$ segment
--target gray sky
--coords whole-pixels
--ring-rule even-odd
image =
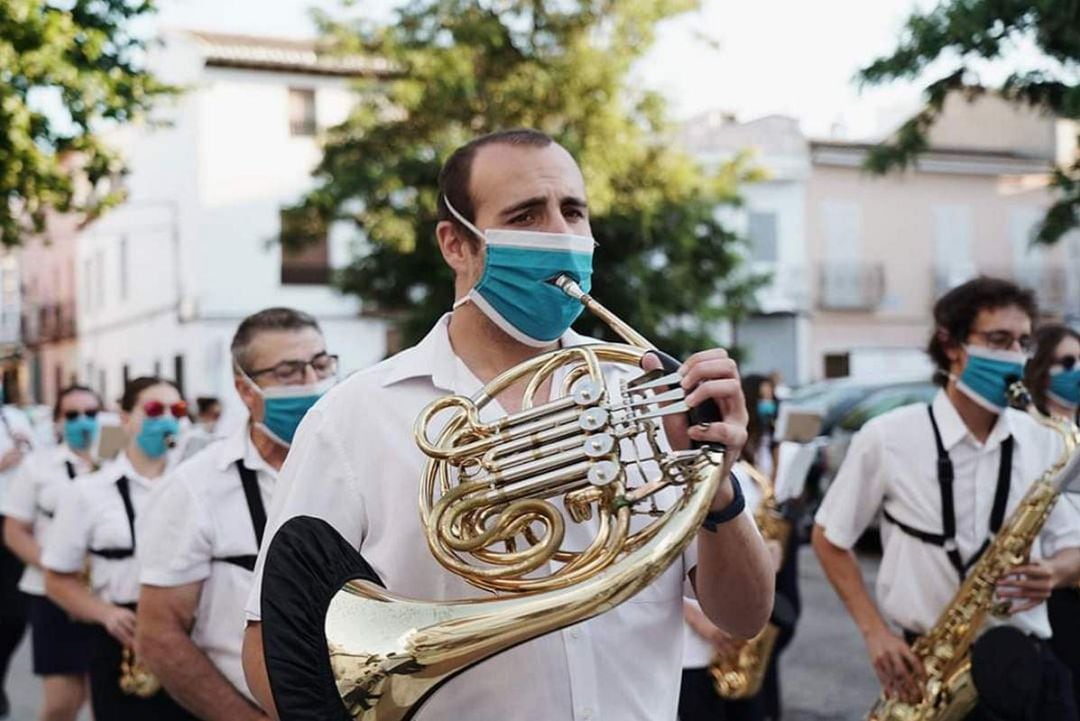
[[[712,108],[735,112],[742,120],[776,112],[800,118],[806,131],[813,135],[870,136],[889,129],[918,104],[919,92],[912,85],[859,93],[850,80],[860,65],[893,47],[904,19],[916,6],[927,7],[932,0],[722,0],[702,0],[703,8],[662,26],[657,45],[636,71],[646,85],[662,91],[670,99],[673,116],[683,118]],[[280,36],[311,35],[314,31],[306,10],[313,5],[334,11],[339,3],[328,0],[160,0],[159,25]],[[386,15],[394,0],[360,0],[352,11]]]

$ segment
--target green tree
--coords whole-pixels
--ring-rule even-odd
[[[117,189],[88,194],[87,198],[75,198],[75,172],[83,173],[93,189],[99,189],[99,182],[122,171],[122,161],[98,137],[103,124],[126,122],[146,111],[157,97],[172,91],[138,66],[145,42],[130,31],[133,22],[154,12],[152,0],[0,0],[0,241],[7,245],[19,244],[25,233],[43,230],[47,209],[97,213],[122,199]],[[69,150],[75,163],[62,162]]]
[[[922,110],[904,123],[889,141],[875,149],[866,162],[869,170],[880,173],[909,165],[928,148],[928,132],[941,113],[948,94],[961,91],[970,99],[991,90],[1010,100],[1040,108],[1062,118],[1080,120],[1080,3],[1076,0],[943,0],[935,9],[910,15],[897,48],[888,56],[878,58],[859,72],[859,81],[871,85],[918,78],[937,60],[949,69],[925,87],[926,103]],[[1075,158],[1069,165],[1053,168],[1052,183],[1060,195],[1037,230],[1036,242],[1052,244],[1080,223],[1080,158]],[[1044,55],[1041,69],[1014,73],[993,89],[980,84],[974,68],[980,63],[1013,57],[1019,44],[1030,43]]]
[[[740,240],[716,219],[718,206],[737,202],[737,184],[755,176],[745,162],[735,162],[708,176],[691,159],[671,147],[661,99],[629,85],[630,68],[651,45],[657,23],[694,7],[690,0],[522,1],[413,0],[398,10],[394,22],[381,26],[324,22],[325,33],[338,52],[381,55],[397,72],[392,78],[363,84],[361,101],[346,123],[329,131],[315,189],[296,210],[354,224],[365,246],[341,277],[343,287],[383,311],[399,313],[406,341],[413,342],[450,306],[453,279],[441,259],[435,240],[437,174],[441,163],[460,143],[491,130],[528,126],[550,133],[577,158],[586,177],[594,232],[599,244],[595,260],[594,293],[606,304],[662,346],[677,354],[709,345],[718,320],[745,316],[760,278],[739,271]],[[584,315],[578,330],[599,335],[611,335]],[[286,246],[300,239],[283,237]]]

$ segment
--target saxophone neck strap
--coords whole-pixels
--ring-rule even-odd
[[[1002,527],[1011,485],[1011,473],[1014,441],[1011,435],[1002,442],[994,500],[989,520],[989,536],[974,555],[966,561],[962,558],[955,540],[956,530],[955,501],[953,484],[955,477],[954,468],[949,455],[943,443],[939,427],[932,406],[928,405],[928,412],[937,451],[937,477],[941,499],[942,519],[942,533],[938,534],[916,529],[896,519],[886,508],[883,512],[885,519],[907,534],[925,543],[942,547],[961,580],[965,578],[967,572],[978,560],[989,546],[990,540]]]
[[[134,526],[135,514],[130,492],[130,482],[126,475],[120,477],[115,484],[122,501],[127,519],[131,538],[131,544],[129,548],[92,548],[88,550],[90,554],[110,560],[122,560],[133,556],[135,548],[135,530]]]
[[[242,459],[236,461],[236,468],[239,475],[255,537],[257,550],[261,547],[266,521],[266,513],[259,487],[257,473],[245,465]],[[250,571],[254,570],[257,556],[253,554],[240,555],[216,557],[212,560],[234,565]]]

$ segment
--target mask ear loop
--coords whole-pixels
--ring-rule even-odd
[[[447,196],[443,194],[443,201],[449,211],[454,217],[459,222],[474,234],[482,243],[486,243],[486,236],[471,222],[466,219],[450,202]],[[452,305],[451,310],[455,310],[469,301],[471,292],[456,300]]]

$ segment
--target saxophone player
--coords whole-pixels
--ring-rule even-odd
[[[1006,388],[1022,376],[1037,310],[1032,292],[1005,280],[980,277],[950,290],[936,302],[933,313],[935,327],[927,350],[938,369],[935,377],[942,387],[930,405],[912,404],[872,420],[858,433],[816,516],[812,543],[828,577],[862,633],[871,662],[886,695],[910,703],[918,703],[924,670],[908,643],[929,630],[1008,513],[1060,451],[1060,438],[1024,414],[1007,407]],[[1036,677],[1025,679],[1036,694],[1012,693],[1043,719],[1076,719],[1069,676],[1044,641],[1051,636],[1045,602],[1053,588],[1074,582],[1080,575],[1080,515],[1069,503],[1059,503],[1049,515],[1028,560],[1000,579],[995,595],[1008,606],[1007,623],[1032,639],[1041,662],[1018,669]],[[877,582],[877,606],[867,591],[851,548],[878,514],[882,519],[883,556]],[[980,702],[968,718],[1010,718],[1010,711],[997,707],[980,691]],[[1002,687],[1017,679],[1002,677]]]
[[[440,566],[431,555],[416,512],[418,484],[425,461],[412,436],[413,419],[434,400],[454,392],[468,397],[501,373],[549,349],[588,342],[569,329],[582,307],[547,282],[564,272],[588,289],[594,249],[582,174],[572,156],[548,136],[533,130],[513,130],[481,137],[460,148],[447,161],[440,175],[438,247],[456,277],[454,306],[419,344],[344,381],[313,408],[301,425],[279,479],[255,573],[243,659],[250,687],[266,708],[271,709],[260,624],[263,564],[279,527],[290,518],[302,515],[325,519],[372,563],[389,590],[413,597],[444,600],[471,596],[469,585]],[[531,720],[611,719],[620,721],[674,719],[677,704],[684,580],[689,578],[712,621],[739,638],[753,637],[766,622],[771,606],[772,574],[767,550],[743,505],[737,484],[727,481],[727,469],[697,542],[656,581],[632,599],[586,622],[528,641],[451,679],[417,714],[416,719]],[[713,398],[725,420],[688,429],[689,439],[727,443],[732,462],[746,439],[746,413],[735,364],[720,348],[691,356],[681,369],[689,406]],[[520,410],[523,387],[520,383],[496,397],[503,411]],[[674,444],[685,447],[687,428],[680,436],[669,434]],[[548,394],[546,381],[536,395]]]
[[[93,624],[90,641],[89,688],[94,718],[104,721],[179,720],[192,718],[163,689],[153,693],[154,680],[143,673],[134,656],[136,618],[134,609],[139,592],[135,526],[137,517],[146,509],[167,468],[167,438],[179,433],[178,419],[186,415],[186,407],[174,382],[146,375],[127,382],[120,404],[123,426],[130,440],[115,460],[64,489],[40,559],[45,571],[45,590],[48,598],[76,619]],[[81,575],[89,555],[89,579]]]

